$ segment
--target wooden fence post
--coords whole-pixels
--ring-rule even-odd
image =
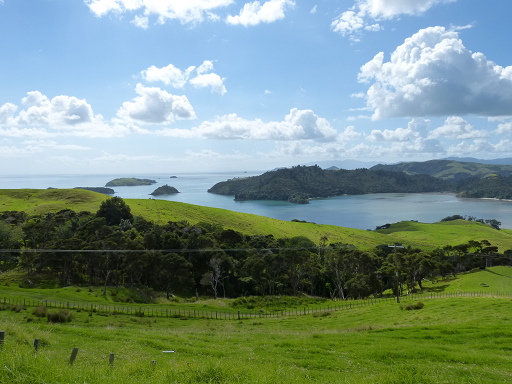
[[[0,331],[0,347],[3,347],[5,336],[5,331]]]
[[[114,360],[114,353],[110,353],[109,360],[109,365],[112,366],[113,366]]]
[[[73,348],[70,358],[70,365],[72,366],[76,358],[78,351],[78,347],[74,347],[76,348]]]
[[[38,351],[40,344],[40,339],[35,339],[34,342],[34,347],[36,352]]]

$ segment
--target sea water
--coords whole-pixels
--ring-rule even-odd
[[[124,198],[153,198],[150,194],[158,187],[166,184],[177,188],[181,193],[165,196],[154,197],[157,199],[175,201],[248,213],[289,221],[294,219],[323,224],[328,224],[361,229],[373,229],[377,226],[407,220],[415,220],[426,223],[436,222],[447,216],[456,215],[465,215],[485,219],[495,219],[502,222],[502,228],[512,229],[512,202],[481,199],[461,199],[452,194],[439,193],[419,194],[403,194],[395,193],[332,197],[312,200],[310,204],[300,205],[279,201],[234,201],[233,196],[214,195],[206,191],[215,184],[231,178],[253,176],[261,173],[234,173],[198,173],[166,175],[161,174],[127,175],[47,175],[21,176],[0,176],[0,189],[15,189],[28,188],[45,189],[49,187],[56,188],[93,187],[105,186],[108,181],[120,177],[133,177],[153,179],[158,183],[148,186],[114,187],[115,195]]]

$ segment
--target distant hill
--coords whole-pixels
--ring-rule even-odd
[[[128,178],[118,178],[108,182],[105,186],[107,187],[118,186],[134,186],[149,185],[157,183],[155,182],[157,181],[148,179]]]
[[[472,177],[476,177],[481,178],[493,175],[498,175],[504,177],[512,176],[512,165],[498,165],[456,161],[452,160],[431,160],[423,162],[406,162],[389,165],[379,164],[372,167],[371,170],[381,170],[399,172],[403,172],[410,175],[424,174],[445,180],[455,182]]]
[[[354,170],[324,170],[317,166],[299,166],[289,169],[282,169],[265,173],[259,176],[244,178],[237,178],[218,183],[207,192],[224,195],[234,195],[236,200],[272,200],[289,201],[295,203],[307,203],[309,198],[376,193],[417,193],[454,191],[452,184],[438,178],[422,174],[410,175],[400,172],[362,169]]]
[[[512,165],[512,158],[508,158],[494,159],[488,160],[473,158],[468,157],[464,158],[454,157],[447,157],[449,158],[444,158],[441,160],[449,160],[461,162],[470,162],[482,164],[506,165]]]
[[[305,163],[300,165],[307,166],[312,166],[317,165],[323,169],[327,169],[333,167],[335,167],[339,169],[343,169],[350,170],[364,168],[370,168],[379,163],[375,161],[363,161],[347,159],[348,160],[329,160],[313,162]]]

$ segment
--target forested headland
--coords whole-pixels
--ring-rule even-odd
[[[446,172],[447,162],[435,161],[422,166],[415,163],[415,167],[395,166],[376,166],[370,169],[342,170],[324,170],[317,166],[300,166],[267,172],[261,175],[245,178],[237,178],[218,183],[207,192],[224,195],[233,195],[236,200],[277,200],[303,204],[308,203],[309,199],[345,195],[355,195],[375,193],[421,193],[440,192],[455,193],[460,197],[470,197],[508,199],[512,199],[512,176],[504,176],[497,174],[488,174],[476,176],[462,171],[463,177],[457,173],[455,178],[446,177]],[[508,171],[501,171],[507,175]],[[479,173],[484,171],[478,168]]]
[[[9,250],[1,253],[0,269],[4,271],[17,268],[29,274],[54,276],[63,287],[71,284],[137,287],[147,287],[170,295],[177,294],[192,295],[197,292],[203,295],[235,297],[247,295],[293,295],[304,294],[342,299],[375,296],[388,289],[395,289],[397,282],[401,291],[414,291],[421,288],[422,280],[427,277],[454,275],[460,272],[492,265],[510,265],[512,249],[501,251],[489,241],[481,238],[428,250],[417,247],[382,244],[372,248],[360,249],[350,243],[332,242],[325,236],[316,243],[304,236],[277,237],[270,233],[266,235],[249,235],[208,222],[169,221],[160,224],[132,215],[130,208],[122,199],[115,197],[104,201],[97,212],[77,212],[67,209],[54,213],[31,215],[21,211],[6,211],[0,214],[0,249]],[[395,277],[395,271],[399,272],[398,282]]]
[[[208,190],[207,192],[224,195],[234,195],[236,200],[277,200],[304,203],[310,198],[375,193],[419,193],[453,191],[452,185],[446,181],[427,175],[410,175],[400,172],[362,169],[352,170],[324,170],[317,166],[299,166],[267,172],[258,176],[233,179],[218,183]]]

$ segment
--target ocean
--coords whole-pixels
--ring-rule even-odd
[[[512,202],[481,199],[461,199],[452,194],[433,193],[425,194],[401,194],[397,193],[344,196],[316,199],[305,205],[299,205],[278,201],[234,201],[233,196],[214,195],[207,192],[215,183],[235,177],[254,176],[261,173],[230,173],[187,173],[168,175],[160,174],[122,175],[64,175],[0,176],[0,189],[15,189],[30,188],[43,189],[50,188],[97,187],[104,186],[110,180],[120,177],[133,177],[154,179],[158,182],[150,186],[114,187],[116,197],[141,199],[153,197],[148,195],[160,186],[167,184],[180,190],[179,194],[157,197],[157,199],[175,201],[248,213],[289,221],[295,219],[322,224],[327,224],[362,229],[373,229],[377,226],[407,220],[416,220],[420,222],[430,223],[438,221],[445,217],[457,214],[471,216],[484,219],[495,219],[502,222],[502,228],[512,229]]]

